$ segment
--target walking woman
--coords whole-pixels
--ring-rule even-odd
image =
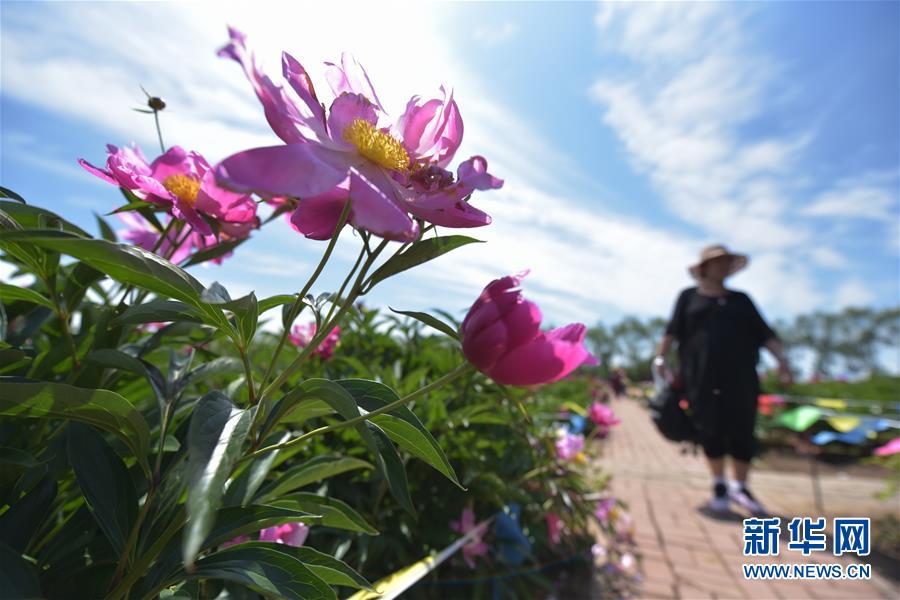
[[[689,404],[714,483],[710,508],[719,512],[727,511],[731,501],[756,515],[766,514],[766,510],[748,489],[747,480],[751,461],[756,450],[755,427],[760,381],[756,370],[760,347],[766,347],[777,359],[782,380],[790,381],[791,371],[781,343],[760,314],[747,294],[725,288],[725,279],[746,266],[749,261],[745,255],[731,253],[723,245],[711,245],[702,250],[699,262],[688,269],[698,285],[681,291],[664,335],[659,342],[653,364],[657,373],[671,381],[672,377],[664,361],[673,343],[677,341],[678,370],[681,389]],[[729,488],[725,478],[725,455],[731,456],[734,480]]]

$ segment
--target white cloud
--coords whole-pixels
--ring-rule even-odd
[[[472,34],[473,39],[487,46],[491,47],[499,45],[509,41],[515,37],[519,29],[517,24],[507,21],[498,26],[489,27],[481,26],[475,29]]]
[[[849,264],[845,257],[833,249],[828,247],[814,247],[809,249],[809,254],[814,263],[823,267],[837,269],[846,268]]]
[[[775,66],[762,58],[750,58],[741,52],[740,14],[711,3],[656,3],[609,7],[603,4],[597,20],[603,41],[636,62],[636,76],[630,80],[599,79],[591,88],[592,97],[605,108],[603,120],[619,136],[635,168],[648,175],[671,211],[681,218],[704,229],[710,235],[747,249],[766,251],[795,247],[805,242],[810,232],[786,220],[789,186],[780,175],[810,139],[805,132],[786,137],[745,140],[739,130],[750,119],[760,115]]]
[[[703,231],[710,240],[722,241],[753,254],[752,266],[736,280],[753,284],[751,291],[784,312],[808,311],[826,299],[813,267],[844,268],[849,262],[838,249],[813,247],[820,225],[796,211],[796,199],[811,182],[803,178],[802,157],[814,139],[813,131],[799,131],[750,137],[750,122],[770,115],[773,99],[789,90],[791,84],[781,73],[784,65],[750,48],[743,24],[753,6],[710,3],[603,3],[595,18],[603,48],[628,57],[633,62],[628,78],[605,76],[595,81],[589,93],[604,108],[603,121],[618,137],[635,170],[646,174],[670,212]],[[872,210],[882,211],[885,199],[868,196]]]
[[[347,48],[361,58],[388,111],[400,111],[411,93],[429,94],[445,81],[453,86],[466,122],[466,138],[458,156],[482,154],[490,160],[491,171],[508,182],[501,191],[478,194],[472,201],[495,217],[490,227],[462,232],[490,242],[462,249],[378,287],[367,302],[407,309],[437,306],[453,311],[467,307],[490,279],[531,267],[524,285],[527,295],[541,302],[548,322],[599,321],[608,307],[625,313],[668,314],[677,291],[690,283],[686,270],[703,244],[720,238],[755,252],[753,265],[735,281],[750,284],[755,295],[776,312],[805,310],[821,301],[808,267],[779,257],[777,250],[800,245],[808,235],[783,221],[785,187],[779,177],[807,139],[802,135],[738,145],[733,127],[750,114],[763,89],[764,65],[748,64],[732,73],[728,56],[703,59],[700,44],[718,9],[692,8],[685,28],[661,31],[673,8],[658,9],[646,24],[631,18],[623,34],[627,51],[667,68],[676,57],[693,52],[698,59],[654,92],[648,81],[598,81],[593,93],[608,104],[607,121],[619,133],[636,167],[649,172],[678,215],[702,226],[702,235],[684,235],[603,210],[603,191],[509,108],[492,101],[480,76],[458,58],[452,32],[444,31],[442,13],[453,5],[349,5],[353,19],[317,19],[309,7],[268,9],[260,3],[216,6],[205,4],[42,4],[33,11],[18,10],[30,23],[3,24],[3,93],[101,129],[123,142],[136,137],[151,154],[156,142],[151,120],[129,109],[142,99],[138,83],[165,97],[171,106],[163,115],[165,140],[201,150],[214,161],[237,149],[274,142],[256,100],[238,67],[213,55],[225,40],[224,20],[245,29],[273,79],[280,73],[278,54],[283,46],[307,66],[323,99],[328,97],[319,65]],[[204,281],[221,280],[236,296],[255,288],[260,296],[296,290],[302,283],[324,246],[303,239],[280,221],[239,248],[235,258],[196,275]],[[339,264],[330,267],[315,291],[335,290],[341,278],[333,273],[354,260],[359,241],[344,235],[335,252]],[[724,43],[735,33],[730,26],[720,26],[711,34]],[[398,19],[417,24],[396,35]],[[492,31],[514,38],[515,25]],[[95,148],[87,157],[100,160],[103,148]],[[709,90],[709,97],[696,93],[695,86]]]
[[[820,194],[807,206],[802,210],[804,214],[815,217],[830,217],[868,219],[879,221],[894,222],[900,218],[900,203],[897,185],[897,177],[895,172],[870,172],[857,177],[847,178],[838,181],[834,186]]]
[[[852,279],[844,282],[835,290],[834,297],[834,303],[837,308],[866,306],[875,300],[875,296],[870,287],[865,285],[863,282],[857,279]]]

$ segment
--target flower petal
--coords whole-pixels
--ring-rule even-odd
[[[460,330],[464,337],[471,324],[472,320],[479,314],[484,307],[497,304],[493,308],[499,312],[498,307],[508,307],[522,299],[521,294],[518,288],[528,271],[527,270],[517,274],[495,279],[486,286],[469,310],[461,325]]]
[[[113,185],[120,185],[118,181],[112,177],[112,176],[108,171],[99,168],[93,165],[84,159],[79,158],[78,163],[80,166],[90,173]]]
[[[308,238],[316,240],[326,240],[331,238],[337,225],[345,203],[349,197],[349,187],[338,186],[320,195],[301,199],[290,218],[290,222],[293,228]]]
[[[406,204],[409,212],[421,219],[439,226],[454,228],[467,228],[485,226],[492,222],[491,217],[486,213],[470,205],[466,198],[470,195],[458,186],[431,193],[419,194]]]
[[[565,327],[553,330],[539,336],[532,341],[515,348],[503,356],[499,360],[487,374],[500,383],[523,386],[547,383],[558,380],[567,375],[584,362],[590,354],[584,346],[583,341],[586,330],[584,324],[571,324]]]
[[[487,160],[480,156],[474,156],[459,165],[457,172],[458,184],[470,193],[475,190],[482,190],[497,189],[501,188],[503,184],[503,180],[490,175],[487,171]]]
[[[203,165],[205,160],[201,163],[198,159],[199,155],[195,153],[186,151],[182,148],[178,146],[173,146],[153,161],[150,166],[151,171],[150,175],[158,181],[163,182],[167,178],[173,175],[183,175],[192,177],[199,180],[208,168],[208,164],[204,170]]]
[[[285,78],[303,102],[307,111],[302,110],[301,106],[297,107],[305,123],[316,132],[318,138],[323,140],[326,136],[325,127],[325,109],[317,97],[312,81],[304,67],[292,56],[285,51],[282,55],[282,71]]]
[[[219,184],[231,190],[242,192],[255,192],[263,195],[276,196],[283,195],[299,197],[315,196],[331,189],[346,178],[349,164],[346,154],[327,149],[316,143],[301,143],[251,149],[232,155],[221,162],[216,169],[216,176]]]
[[[253,53],[247,47],[245,34],[234,28],[229,27],[230,42],[218,51],[218,56],[232,59],[242,67],[264,109],[264,114],[272,129],[280,139],[287,143],[297,143],[305,141],[304,133],[314,134],[309,128],[307,121],[297,105],[287,95],[284,90],[258,69]],[[306,117],[315,117],[311,112]]]
[[[335,99],[330,108],[328,120],[328,129],[331,140],[342,146],[353,147],[343,139],[343,130],[356,119],[360,118],[374,125],[377,123],[377,119],[374,106],[364,95],[352,93],[343,93]]]
[[[326,62],[325,76],[335,96],[339,96],[344,92],[363,94],[381,111],[385,112],[377,96],[365,70],[349,52],[343,52],[341,60],[341,68],[332,63]]]
[[[352,221],[354,225],[387,239],[406,242],[414,240],[418,233],[418,226],[401,207],[396,198],[395,185],[380,169],[366,165],[350,168],[350,196],[352,200]]]
[[[482,370],[490,370],[499,359],[514,348],[530,341],[540,334],[541,312],[537,305],[527,300],[515,303],[507,310],[498,314],[496,319],[490,319],[497,313],[489,309],[484,309],[470,322],[463,341],[463,351],[466,357],[473,365]]]

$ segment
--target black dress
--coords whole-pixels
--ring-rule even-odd
[[[760,347],[775,336],[747,294],[729,290],[722,298],[699,295],[696,286],[685,290],[680,294],[666,332],[677,340],[682,385],[707,455],[715,457],[728,453],[742,460],[750,460],[755,447],[753,432],[756,418],[759,389],[759,378],[756,370]]]

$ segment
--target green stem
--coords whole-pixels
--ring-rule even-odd
[[[55,275],[49,275],[44,282],[47,288],[55,309],[56,315],[59,320],[61,329],[66,341],[72,356],[73,364],[71,373],[74,373],[80,369],[76,344],[69,327],[68,313],[63,309],[58,297],[55,282]]]
[[[146,498],[124,547],[123,551],[115,570],[111,585],[115,585],[120,580],[129,561],[131,553],[137,541],[141,526],[147,515],[155,490],[154,482],[151,481],[151,485]]]
[[[342,231],[348,217],[351,204],[349,199],[345,204],[334,232],[324,254],[312,275],[306,283],[293,304],[288,314],[296,318],[295,312],[302,304],[303,299],[309,291],[329,260],[341,231]],[[274,353],[260,383],[260,389],[264,389],[269,378],[288,337],[293,319],[285,324]]]
[[[252,367],[250,363],[248,353],[242,345],[239,350],[247,382],[249,398],[249,404],[252,405],[256,404],[256,391],[254,387],[252,371]]]
[[[348,284],[356,272],[366,252],[366,247],[364,246],[360,251],[356,261],[348,274],[345,278],[334,299],[327,315],[324,321],[326,324],[330,321],[335,310],[342,297],[342,295]]]
[[[237,462],[242,462],[253,459],[266,453],[291,447],[296,445],[316,435],[350,427],[379,415],[389,412],[414,400],[466,373],[473,368],[469,363],[462,363],[453,370],[431,383],[410,394],[377,409],[350,419],[314,429],[288,441],[280,444],[276,444],[262,448],[243,457]]]
[[[158,116],[158,110],[154,109],[153,112],[155,123],[156,128],[158,136],[158,140],[160,145],[161,153],[165,154],[166,151],[161,132],[161,129]]]
[[[151,252],[156,253],[170,234],[172,227],[176,224],[176,220],[173,216],[166,225],[152,248]],[[120,309],[124,304],[130,292],[134,289],[134,285],[128,285],[127,287],[123,284],[120,289],[124,288],[124,292],[120,300],[117,308]],[[176,232],[176,237],[177,239],[178,232]],[[173,248],[178,246],[176,244]]]
[[[111,600],[115,600],[119,598],[126,598],[135,582],[147,573],[147,570],[152,564],[174,535],[178,533],[184,525],[185,513],[183,504],[171,521],[168,527],[156,540],[153,544],[134,564],[125,576],[107,596]]]
[[[270,384],[260,393],[260,402],[268,398],[271,393],[279,389],[299,368],[306,356],[314,350],[326,337],[335,323],[339,322],[344,313],[348,310],[357,296],[362,281],[371,265],[386,245],[388,240],[384,240],[369,257],[364,264],[347,299],[343,304],[333,320],[325,324],[322,328],[317,330],[316,335],[287,368]]]
[[[172,404],[172,402],[167,401],[161,417],[162,419],[160,425],[160,435],[156,460],[153,473],[154,481],[156,481],[159,475],[164,449],[165,439],[167,432]]]

